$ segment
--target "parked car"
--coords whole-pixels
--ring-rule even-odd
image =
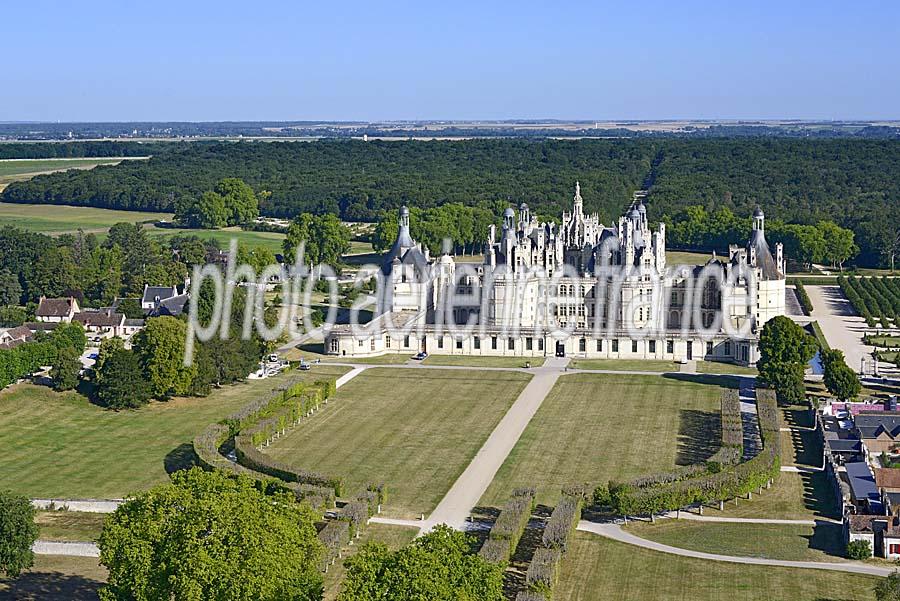
[[[415,360],[421,361],[427,358],[429,354],[423,351],[416,354],[413,358]]]
[[[310,363],[303,361],[301,361],[299,367],[300,370],[306,371],[311,369],[311,367]]]

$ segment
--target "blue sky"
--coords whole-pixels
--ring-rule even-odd
[[[0,38],[0,120],[335,120],[525,118],[602,119],[731,118],[900,119],[900,3],[859,1],[643,2],[313,2],[45,2],[4,2]]]

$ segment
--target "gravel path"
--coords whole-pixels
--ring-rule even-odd
[[[837,563],[798,561],[790,561],[749,557],[731,556],[708,553],[678,548],[638,537],[623,530],[618,524],[609,523],[601,524],[592,522],[582,521],[578,525],[578,530],[595,534],[614,540],[635,546],[655,551],[679,556],[712,561],[779,567],[838,571],[877,576],[886,576],[894,572],[896,568],[880,567],[858,562]]]
[[[46,541],[38,540],[33,545],[32,550],[35,554],[44,555],[48,555],[86,557],[100,557],[99,549],[96,544],[89,542],[68,542]]]

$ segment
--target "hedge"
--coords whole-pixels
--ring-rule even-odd
[[[479,554],[482,558],[490,563],[505,567],[508,563],[512,553],[510,546],[510,541],[506,539],[494,538],[488,538],[481,547]]]
[[[559,564],[561,557],[560,550],[542,548],[536,550],[527,570],[526,577],[526,584],[529,590],[541,594],[546,599],[551,599],[553,591],[558,581]]]
[[[584,498],[583,494],[577,496],[564,494],[554,509],[544,529],[542,540],[544,547],[565,551],[570,535],[574,531],[581,516],[581,509]]]
[[[334,489],[330,487],[323,487],[307,484],[293,482],[295,483],[288,483],[286,486],[293,491],[297,500],[309,502],[314,508],[331,509],[336,506],[336,499]]]
[[[288,464],[282,463],[259,451],[250,442],[250,437],[243,435],[235,436],[235,450],[239,464],[252,470],[292,483],[293,482],[331,488],[336,496],[341,496],[343,489],[343,483],[342,479],[300,469]]]
[[[748,461],[724,467],[721,471],[708,470],[700,475],[675,481],[653,481],[642,485],[642,479],[628,483],[610,483],[609,492],[611,504],[619,515],[651,515],[665,511],[677,510],[690,505],[722,501],[744,495],[767,484],[779,475],[781,454],[777,404],[774,390],[757,388],[757,409],[759,426],[763,447],[763,451]]]
[[[482,548],[482,552],[488,554],[495,559],[491,563],[506,564],[518,545],[519,541],[527,526],[535,506],[535,488],[519,488],[514,491],[512,496],[502,509],[491,529],[488,536],[488,540]],[[503,541],[506,545],[493,544],[485,550],[491,540]]]
[[[346,504],[338,513],[337,519],[348,523],[351,537],[357,536],[368,521],[369,517],[369,511],[368,504],[364,501],[353,501]]]
[[[813,306],[802,281],[797,281],[795,284],[795,292],[800,305],[805,315],[811,315],[813,311]]]
[[[741,454],[743,450],[743,425],[739,395],[739,390],[730,389],[723,391],[721,398],[721,430],[722,446],[739,448]]]

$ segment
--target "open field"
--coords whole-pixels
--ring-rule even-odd
[[[39,538],[43,540],[66,541],[93,541],[98,538],[108,514],[68,511],[37,511],[34,521],[40,526],[40,533]]]
[[[834,562],[845,561],[842,525],[821,522],[816,525],[751,524],[729,523],[706,523],[694,521],[666,519],[653,524],[641,521],[631,521],[625,529],[638,536],[675,547],[717,554],[756,557],[781,560]]]
[[[349,547],[343,559],[337,561],[324,576],[324,601],[333,601],[340,591],[340,586],[346,573],[343,562],[360,548],[364,544],[371,541],[381,542],[386,545],[392,550],[397,550],[412,542],[418,533],[417,529],[408,527],[380,524],[375,523],[367,525],[359,540],[355,541],[353,546]]]
[[[127,159],[119,157],[109,158],[78,158],[56,159],[26,159],[0,160],[0,187],[15,181],[23,181],[40,174],[44,174],[73,169],[90,169],[99,165],[107,165],[116,164]]]
[[[0,393],[0,446],[5,449],[4,459],[0,464],[0,480],[16,492],[32,497],[49,498],[117,498],[167,481],[167,471],[183,466],[192,459],[191,441],[202,429],[259,396],[266,394],[293,377],[337,376],[348,369],[335,366],[318,366],[309,372],[294,372],[263,380],[253,380],[222,388],[205,398],[174,399],[168,402],[155,402],[139,410],[118,412],[109,411],[92,404],[84,397],[74,392],[56,393],[48,388],[26,384],[14,386]]]
[[[70,601],[96,601],[99,587],[107,580],[107,570],[99,564],[98,559],[77,557],[36,555],[33,567],[21,575],[18,579],[10,581],[0,577],[0,598],[21,601],[65,600]]]
[[[698,383],[683,377],[589,374],[573,374],[560,377],[502,466],[481,501],[483,506],[500,506],[515,487],[538,486],[538,503],[555,505],[561,486],[577,482],[604,484],[613,479],[622,480],[703,461],[719,447],[719,413],[721,388],[715,385]]]
[[[574,359],[570,362],[569,367],[575,369],[598,370],[620,370],[635,371],[658,372],[678,372],[681,366],[673,361],[655,360],[625,359]]]
[[[350,493],[372,482],[385,482],[389,491],[389,500],[384,510],[385,516],[412,518],[431,511],[462,472],[529,380],[529,376],[515,372],[472,373],[460,370],[405,370],[372,368],[342,386],[326,409],[265,450],[278,459],[306,469],[343,476]]]
[[[76,231],[80,228],[87,232],[105,233],[111,225],[121,222],[131,222],[154,221],[162,219],[171,219],[172,213],[155,213],[57,205],[0,203],[0,227],[10,225],[28,230],[51,234],[58,234]]]
[[[554,600],[559,601],[737,601],[810,601],[843,600],[870,601],[873,597],[872,591],[876,578],[845,573],[735,564],[680,557],[635,547],[587,533],[578,532],[562,562],[559,585],[554,591]]]
[[[501,367],[520,368],[525,367],[525,363],[530,363],[531,367],[538,367],[544,364],[545,357],[503,357],[456,355],[430,355],[424,362],[427,365],[469,366],[476,367]]]
[[[281,253],[284,234],[273,232],[247,231],[236,227],[231,227],[219,229],[199,229],[165,228],[152,227],[147,230],[149,235],[163,239],[179,235],[193,235],[205,240],[209,239],[216,240],[223,249],[228,249],[231,239],[236,239],[239,245],[256,246],[266,247],[274,253]]]

